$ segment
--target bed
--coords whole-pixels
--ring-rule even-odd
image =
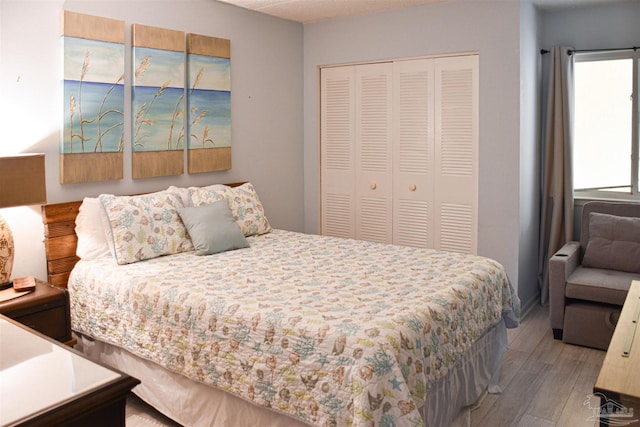
[[[132,196],[104,195],[88,200],[42,206],[49,282],[69,289],[73,330],[79,341],[78,348],[91,357],[111,365],[143,381],[134,392],[164,414],[184,425],[447,426],[465,406],[473,404],[491,384],[496,385],[501,359],[507,347],[505,329],[518,326],[520,303],[502,266],[494,260],[476,256],[322,236],[272,229],[251,183],[170,189],[148,195]],[[93,242],[87,245],[87,236],[99,236],[101,249]]]

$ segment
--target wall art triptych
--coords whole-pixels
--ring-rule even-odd
[[[63,15],[64,109],[61,150],[61,184],[123,179],[123,153],[129,137],[125,137],[125,90],[131,89],[131,113],[127,120],[131,125],[132,177],[136,179],[184,174],[184,151],[187,150],[188,173],[212,172],[231,169],[230,40],[192,34],[179,31],[136,24],[132,24],[132,68],[130,85],[126,85],[124,72],[125,24],[121,21],[64,11]]]

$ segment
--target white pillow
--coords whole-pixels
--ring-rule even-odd
[[[113,257],[113,249],[110,248],[109,241],[113,239],[106,234],[111,232],[106,213],[101,202],[98,198],[91,198],[84,198],[75,221],[76,223],[75,229],[78,240],[77,243],[76,255],[81,259],[86,260],[98,259],[108,257]]]

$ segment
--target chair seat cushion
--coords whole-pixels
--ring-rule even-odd
[[[640,280],[640,274],[578,266],[574,272],[568,277],[565,292],[565,296],[569,298],[617,305],[621,306],[623,305],[632,280]]]

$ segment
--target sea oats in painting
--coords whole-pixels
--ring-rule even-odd
[[[124,117],[124,21],[64,11],[62,15],[63,91],[63,118],[61,126],[61,142],[60,147],[62,184],[123,179]]]
[[[132,60],[133,64],[132,101],[132,175],[134,179],[161,176],[178,175],[184,173],[185,128],[184,124],[185,94],[184,84],[185,78],[185,32],[136,24],[132,27]]]
[[[133,134],[133,151],[143,151],[183,150],[184,146],[184,127],[183,123],[184,111],[184,54],[180,52],[139,47],[135,47],[133,51],[134,69],[134,79],[132,108],[133,116],[132,130]]]
[[[189,74],[188,103],[190,131],[189,148],[226,147],[231,147],[230,74],[230,58],[220,58],[202,55],[188,54]]]
[[[120,44],[64,36],[64,117],[62,153],[111,152],[123,151],[124,74],[124,46]]]

